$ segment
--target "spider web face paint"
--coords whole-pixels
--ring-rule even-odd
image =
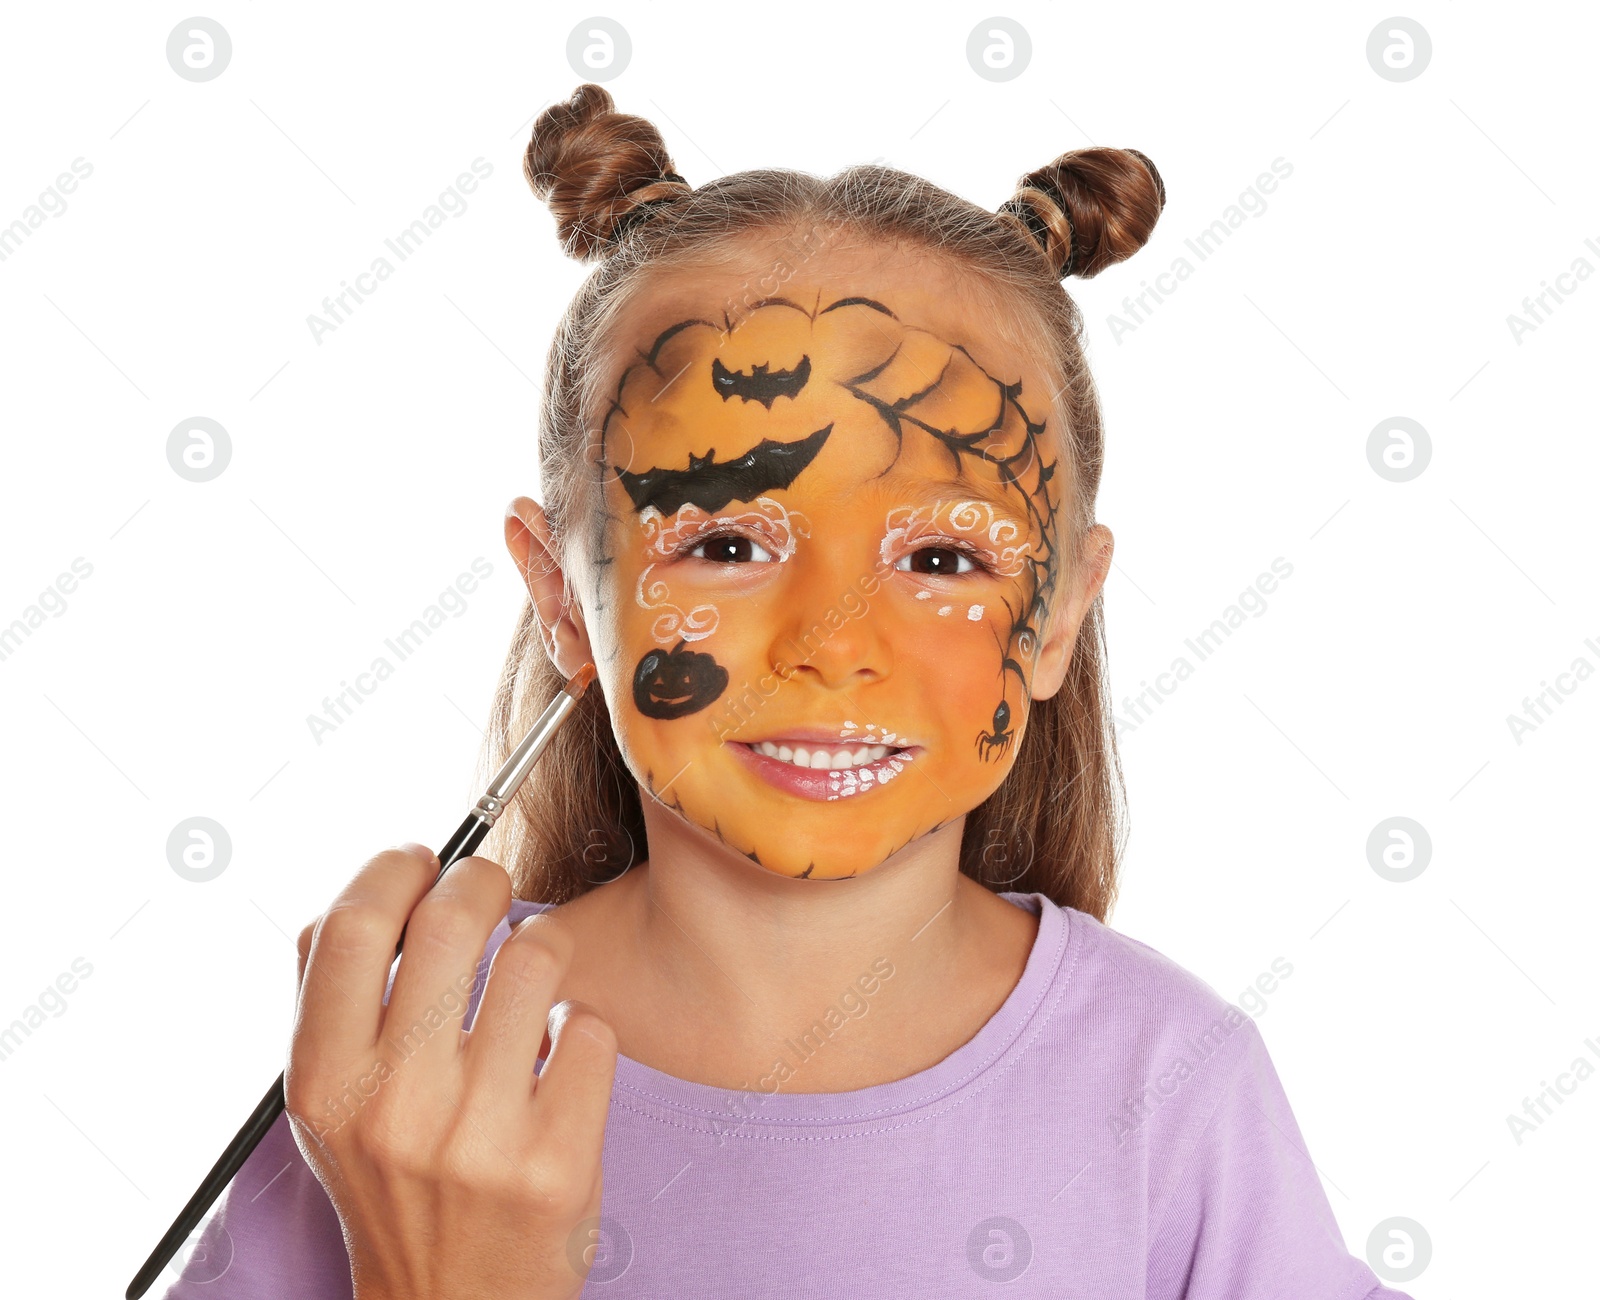
[[[597,608],[611,611],[596,651],[609,666],[615,725],[627,762],[651,795],[769,871],[812,880],[855,876],[976,806],[1000,784],[1029,710],[1032,663],[1059,578],[1054,544],[1060,489],[1042,414],[1047,390],[1025,358],[998,375],[975,359],[995,353],[949,299],[914,275],[883,272],[825,285],[821,277],[753,306],[738,323],[693,313],[694,291],[672,299],[690,308],[634,341],[594,449],[604,497],[590,534]],[[888,782],[848,768],[829,773],[830,798],[810,801],[760,780],[729,746],[741,740],[779,739],[793,726],[835,727],[835,734],[917,744],[914,758]],[[932,549],[945,559],[934,569],[916,563]]]

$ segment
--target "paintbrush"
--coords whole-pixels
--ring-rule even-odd
[[[477,803],[439,853],[440,868],[434,884],[456,862],[472,854],[505,809],[559,727],[597,674],[593,663],[586,663],[570,678],[506,760]],[[281,1073],[225,1150],[126,1289],[127,1300],[139,1300],[182,1245],[285,1108],[285,1073]],[[405,933],[404,926],[394,956],[401,954]]]

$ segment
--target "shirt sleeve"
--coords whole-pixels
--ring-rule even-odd
[[[170,1263],[165,1276],[173,1280],[161,1300],[342,1300],[351,1300],[353,1289],[349,1260],[338,1216],[325,1190],[297,1147],[287,1114],[280,1114],[226,1189],[219,1205],[197,1235]]]
[[[1248,1036],[1240,1065],[1215,1105],[1210,1120],[1198,1138],[1149,1243],[1147,1294],[1150,1300],[1274,1300],[1289,1295],[1301,1300],[1412,1300],[1407,1294],[1384,1287],[1366,1263],[1350,1254],[1259,1031],[1253,1019],[1243,1026]]]
[[[225,1189],[217,1209],[167,1267],[171,1283],[162,1300],[353,1300],[353,1286],[349,1254],[338,1215],[325,1189],[299,1149],[287,1114],[281,1112]],[[462,1024],[471,1029],[495,952],[510,932],[510,922],[503,918],[494,929],[477,968]],[[392,964],[382,1001],[387,1005],[398,967]]]

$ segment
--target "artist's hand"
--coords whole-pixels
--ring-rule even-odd
[[[497,950],[471,1033],[461,1033],[466,1000],[490,933],[510,908],[510,881],[503,867],[483,858],[462,858],[438,881],[438,858],[411,845],[377,854],[361,868],[328,910],[300,934],[300,996],[285,1082],[286,1108],[298,1146],[330,1197],[347,1237],[356,1300],[563,1300],[581,1292],[592,1258],[592,1225],[601,1204],[601,1155],[617,1052],[614,1032],[589,1006],[573,1001],[550,1006],[571,958],[572,936],[556,914],[530,916]],[[388,1005],[381,1000],[403,926],[404,944]],[[550,1045],[542,1074],[533,1070]]]

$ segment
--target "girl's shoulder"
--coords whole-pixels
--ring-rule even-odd
[[[1254,1015],[1228,999],[1199,974],[1153,946],[1072,907],[1057,904],[1039,894],[1042,905],[1060,912],[1065,933],[1063,1012],[1077,1033],[1091,1025],[1098,1036],[1123,1039],[1126,1046],[1155,1056],[1197,1045],[1215,1051],[1247,1029],[1242,1038],[1254,1037]]]

